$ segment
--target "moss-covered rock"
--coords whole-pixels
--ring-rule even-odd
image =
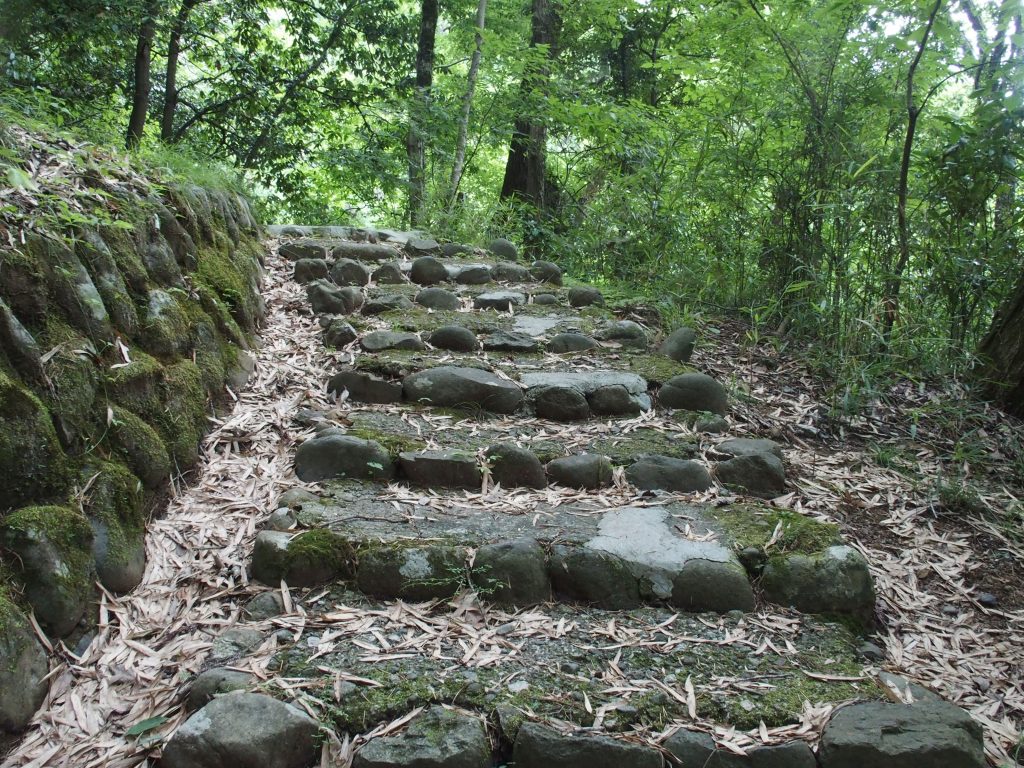
[[[108,368],[105,375],[105,386],[108,397],[116,403],[145,418],[151,418],[161,410],[160,387],[164,374],[164,367],[158,360],[139,349],[133,348],[128,351],[131,362],[127,364],[118,363]]]
[[[55,499],[63,496],[69,486],[70,476],[67,460],[59,442],[47,410],[37,397],[0,369],[0,496],[0,509],[19,506],[36,499]]]
[[[203,376],[198,366],[190,360],[184,360],[167,367],[164,372],[163,391],[164,406],[155,420],[168,448],[171,459],[179,469],[192,468],[198,460],[198,445],[206,431],[206,397],[203,384]]]
[[[94,407],[100,376],[91,351],[92,344],[83,338],[65,345],[46,365],[46,371],[50,384],[46,399],[59,438],[67,450],[79,451],[86,443],[89,435],[97,432],[96,427],[101,421],[101,416]]]
[[[23,584],[25,597],[43,627],[60,638],[69,634],[83,617],[91,595],[93,578],[92,530],[87,519],[77,510],[60,506],[23,507],[5,517],[0,535],[4,547],[14,553],[17,576]]]
[[[102,584],[113,592],[122,593],[131,590],[141,581],[145,565],[143,498],[141,481],[123,465],[115,462],[88,463],[82,474],[83,486],[88,489],[83,506],[93,532],[92,550],[97,574]]]
[[[16,732],[25,727],[45,696],[47,687],[44,679],[48,671],[47,657],[24,613],[13,602],[4,588],[0,586],[0,732]]]
[[[115,451],[123,458],[134,474],[140,478],[146,488],[156,489],[170,478],[172,465],[165,445],[161,437],[153,427],[130,411],[124,408],[111,406],[109,429],[110,442]]]

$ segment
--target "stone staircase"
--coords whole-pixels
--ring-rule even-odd
[[[343,361],[324,384],[336,407],[300,412],[296,426],[309,436],[294,450],[296,487],[283,494],[255,544],[249,577],[270,587],[246,609],[249,619],[274,621],[288,599],[301,601],[306,636],[289,644],[290,621],[277,619],[283,642],[271,672],[305,694],[306,712],[273,710],[260,693],[209,699],[229,689],[257,687],[258,681],[216,667],[197,680],[193,707],[202,707],[170,741],[163,756],[169,768],[207,765],[194,756],[212,748],[204,721],[229,732],[239,709],[260,713],[264,754],[287,768],[311,765],[305,740],[319,727],[328,733],[322,765],[446,767],[645,766],[972,766],[984,764],[979,732],[964,712],[943,702],[890,703],[899,696],[876,678],[859,636],[873,621],[874,593],[867,563],[833,525],[768,503],[785,492],[785,447],[768,440],[730,435],[728,388],[688,364],[696,338],[690,329],[659,328],[655,315],[616,311],[595,288],[574,283],[552,262],[521,263],[512,243],[497,241],[486,251],[396,232],[278,228],[280,255],[287,258],[323,331],[324,345]]]

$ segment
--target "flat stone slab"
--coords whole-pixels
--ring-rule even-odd
[[[409,768],[416,765],[425,768],[491,768],[491,748],[483,724],[479,719],[435,706],[420,714],[405,731],[398,735],[373,739],[360,749],[353,762],[354,768]]]
[[[627,372],[611,371],[590,371],[586,372],[553,372],[525,373],[521,375],[520,381],[527,390],[537,387],[568,387],[576,389],[587,396],[599,388],[607,386],[622,386],[632,395],[646,395],[647,383],[641,376]]]
[[[637,374],[613,371],[593,371],[589,372],[559,372],[525,373],[520,376],[520,381],[526,389],[528,398],[534,403],[538,415],[560,421],[572,421],[586,418],[591,415],[632,415],[652,408],[645,379]]]
[[[474,300],[474,307],[477,309],[494,309],[507,312],[513,306],[519,306],[526,303],[526,298],[525,294],[515,291],[497,291],[479,294]]]
[[[442,366],[413,373],[404,379],[403,386],[406,399],[423,404],[446,407],[476,407],[498,413],[511,413],[518,409],[523,400],[523,394],[520,387],[493,374],[479,369]]]
[[[750,610],[754,607],[753,593],[743,568],[732,551],[720,542],[702,537],[686,538],[678,536],[670,526],[671,518],[666,509],[627,507],[608,512],[600,519],[598,535],[584,543],[585,548],[613,555],[623,561],[639,582],[641,597],[650,600],[666,600],[683,607],[724,612],[731,609]],[[704,586],[713,587],[714,594],[700,594]]]

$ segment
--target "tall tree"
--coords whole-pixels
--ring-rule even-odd
[[[178,89],[177,76],[183,35],[193,8],[203,0],[182,0],[179,10],[172,24],[169,34],[164,89],[165,93],[161,119],[161,139],[168,142],[173,141],[175,137],[174,128],[175,116],[180,94]]]
[[[425,129],[426,118],[429,112],[434,69],[436,32],[438,17],[438,0],[422,0],[417,52],[415,66],[415,91],[409,113],[409,123],[406,143],[408,159],[408,172],[409,190],[408,213],[410,225],[414,227],[420,224],[425,197],[426,176]]]
[[[133,85],[131,107],[127,130],[126,143],[129,148],[137,147],[142,137],[148,113],[151,89],[151,71],[152,47],[155,36],[159,7],[157,3],[151,3],[146,9],[140,25],[133,66]]]
[[[466,90],[463,97],[458,127],[454,160],[450,180],[449,204],[453,204],[457,196],[464,168],[469,122],[474,94],[482,56],[483,36],[487,4],[487,0],[478,0],[474,41],[474,48],[467,77]]]
[[[897,212],[898,256],[894,267],[886,280],[883,298],[885,306],[883,338],[888,344],[898,313],[900,294],[904,273],[910,261],[910,233],[907,210],[909,190],[909,176],[913,147],[920,115],[927,97],[919,105],[915,100],[915,76],[935,24],[936,19],[944,0],[936,0],[931,9],[918,46],[906,76],[905,103],[907,118],[897,184]]]
[[[545,210],[546,153],[547,131],[544,121],[537,115],[528,112],[515,120],[500,196],[502,200],[516,198],[528,203],[538,211]],[[555,0],[532,0],[531,29],[531,48],[546,46],[548,61],[556,54],[558,19]],[[524,104],[535,104],[547,84],[550,73],[549,62],[544,62],[537,71],[526,71],[521,86]]]

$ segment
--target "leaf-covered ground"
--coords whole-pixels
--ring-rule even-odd
[[[994,764],[1013,765],[1024,723],[1024,645],[1024,601],[1019,588],[1024,552],[1020,539],[1018,427],[997,412],[968,403],[960,386],[899,386],[871,407],[869,415],[844,422],[829,415],[827,383],[813,376],[796,357],[777,356],[766,346],[748,348],[743,327],[726,324],[705,329],[693,363],[733,384],[732,433],[774,437],[786,445],[792,492],[774,502],[780,506],[836,521],[869,558],[878,585],[880,637],[887,658],[880,666],[916,680],[969,710],[985,726],[987,751]],[[268,317],[254,381],[230,414],[218,419],[204,445],[205,461],[195,483],[178,489],[165,516],[153,522],[148,542],[149,565],[142,585],[126,597],[103,596],[96,639],[80,657],[59,646],[52,688],[28,735],[5,760],[4,766],[130,766],[151,764],[161,741],[185,718],[179,694],[205,664],[215,636],[238,621],[241,603],[264,587],[248,584],[245,572],[253,539],[281,491],[298,485],[290,469],[296,440],[302,436],[292,419],[302,407],[331,408],[342,418],[348,406],[327,401],[323,384],[348,352],[324,352],[316,320],[307,314],[301,289],[290,280],[289,264],[271,256],[267,283]],[[397,603],[385,615],[353,604],[339,609],[323,590],[297,598],[285,589],[286,614],[262,625],[265,641],[243,663],[269,686],[314,709],[305,680],[275,675],[280,643],[296,643],[314,632],[326,655],[341,638],[362,638],[365,665],[394,662],[377,627],[407,627],[422,634],[423,642],[463,648],[466,662],[500,665],[516,646],[505,637],[590,633],[594,645],[642,646],[647,632],[662,642],[687,633],[660,621],[632,619],[618,625],[582,619],[576,627],[552,614],[483,615],[472,600],[443,608],[443,616]],[[798,616],[783,613],[755,615],[745,627],[708,627],[721,642],[742,642],[786,654],[786,638]],[[813,740],[831,710],[810,706],[799,724],[747,732],[715,732],[720,741],[741,748],[759,741],[797,736]],[[324,752],[345,764],[360,740],[400,728],[407,715],[346,742],[329,739]],[[664,694],[699,719],[700,689],[683,680]],[[335,684],[371,685],[369,669],[351,671]],[[606,716],[584,696],[583,707]],[[618,659],[607,672],[613,681]]]

